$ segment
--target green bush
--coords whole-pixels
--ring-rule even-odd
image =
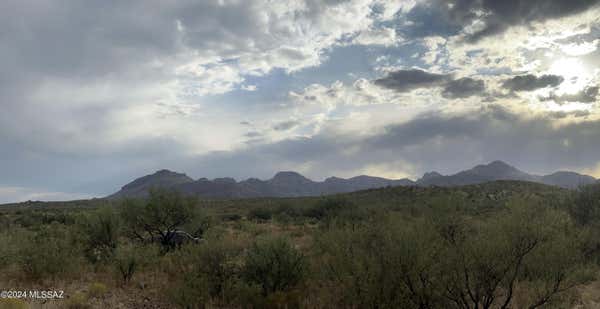
[[[156,263],[158,255],[158,248],[152,245],[126,244],[118,247],[113,260],[115,270],[120,280],[123,284],[127,284],[132,280],[134,275],[141,270]]]
[[[223,305],[231,304],[238,298],[239,286],[241,282],[239,278],[240,269],[239,264],[242,248],[240,244],[229,239],[210,239],[198,246],[188,246],[170,255],[174,263],[171,273],[176,279],[172,287],[168,292],[172,302],[182,307],[187,308],[193,307],[192,304],[206,304],[211,302]]]
[[[121,209],[121,215],[124,221],[127,234],[133,238],[146,242],[155,239],[159,241],[164,251],[167,251],[174,248],[174,244],[170,240],[173,232],[192,222],[198,217],[197,200],[183,195],[179,192],[174,190],[160,189],[151,189],[148,200],[125,200]]]
[[[82,250],[79,244],[74,241],[74,237],[70,234],[69,230],[60,224],[53,224],[48,226],[43,226],[38,232],[26,234],[19,245],[17,262],[21,270],[28,278],[35,279],[56,278],[60,276],[70,275],[79,273],[82,265]]]
[[[287,291],[300,283],[305,277],[307,269],[307,265],[305,256],[291,245],[285,238],[274,238],[257,241],[253,245],[248,251],[244,259],[243,276],[246,281],[250,284],[256,284],[260,286],[264,297],[272,293]]]
[[[28,303],[21,299],[11,298],[4,298],[0,299],[0,309],[30,309],[30,307]]]
[[[100,298],[104,296],[108,291],[108,287],[104,284],[99,282],[93,282],[89,287],[89,291],[88,293],[90,298]]]
[[[2,244],[0,247],[0,271],[15,262],[15,260],[18,256],[18,246],[22,241],[22,237],[18,237],[24,235],[25,231],[19,228],[15,228],[12,232],[0,232],[0,244]]]
[[[79,292],[77,292],[72,295],[69,298],[65,303],[65,308],[70,309],[86,309],[91,308],[88,297],[85,293]]]
[[[11,221],[11,220],[6,214],[0,213],[0,233],[11,229],[12,222]]]
[[[585,225],[591,224],[600,226],[600,183],[595,185],[582,186],[574,195],[574,197],[570,202],[569,212],[578,224]]]
[[[438,256],[442,249],[441,240],[432,225],[425,221],[411,222],[400,221],[388,222],[382,221],[372,225],[357,228],[343,227],[329,230],[317,239],[318,258],[315,262],[317,269],[316,273],[321,274],[320,280],[325,287],[323,299],[332,307],[383,308],[444,308],[440,304],[442,297],[436,292],[442,288],[438,285],[439,263]]]
[[[93,263],[97,262],[106,261],[112,258],[116,250],[120,234],[121,224],[118,214],[111,208],[101,208],[82,217],[80,224],[81,228],[83,241],[85,242],[85,252],[88,259]]]
[[[247,218],[248,220],[261,221],[267,221],[271,219],[273,215],[273,211],[270,209],[260,207],[262,208],[257,208],[251,209],[248,213]]]
[[[74,216],[70,213],[60,210],[25,210],[20,213],[15,220],[15,223],[23,227],[28,228],[36,229],[44,225],[55,223],[70,225],[74,223]]]
[[[345,198],[337,197],[329,197],[320,200],[313,206],[305,210],[304,215],[307,217],[319,220],[327,227],[333,224],[348,225],[355,225],[366,219],[368,216],[366,208],[360,208],[355,204]]]
[[[242,218],[242,216],[238,214],[223,214],[225,215],[221,215],[220,218],[223,221],[231,221],[236,222],[241,220]]]
[[[290,217],[294,218],[302,216],[302,211],[298,208],[291,205],[287,203],[284,202],[279,205],[275,211],[275,213],[282,215],[286,215]]]
[[[323,276],[326,294],[323,298],[335,307],[447,308],[451,307],[468,308],[537,307],[552,304],[560,304],[573,287],[588,281],[594,269],[586,259],[579,231],[565,212],[529,204],[516,203],[490,217],[473,220],[457,220],[452,215],[445,218],[401,219],[391,216],[366,226],[350,228],[346,227],[331,229],[316,240],[320,258],[315,262]]]
[[[441,280],[445,283],[446,297],[458,302],[465,293],[475,295],[467,301],[472,305],[500,307],[507,306],[533,308],[554,303],[560,303],[564,298],[565,292],[590,279],[588,271],[593,269],[585,260],[580,239],[573,223],[566,213],[533,204],[515,203],[506,210],[495,216],[471,227],[467,236],[460,242],[450,244],[442,261],[443,268],[447,270]],[[517,288],[520,295],[528,295],[521,298],[518,305],[514,304]]]

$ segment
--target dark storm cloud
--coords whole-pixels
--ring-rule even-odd
[[[446,98],[452,99],[463,98],[482,94],[485,90],[485,85],[483,81],[467,77],[457,79],[453,79],[452,74],[436,74],[417,69],[401,70],[388,73],[388,75],[373,82],[377,85],[400,92],[405,92],[420,88],[443,87],[442,95]]]
[[[532,91],[538,89],[549,87],[555,87],[561,84],[564,80],[563,76],[553,75],[545,75],[537,76],[530,74],[517,76],[508,79],[503,82],[503,87],[512,91]]]
[[[285,121],[278,123],[273,126],[273,129],[277,131],[285,131],[293,128],[299,125],[300,123],[300,122],[295,120],[291,120],[289,121]]]
[[[420,26],[421,20],[413,19],[424,16],[422,12],[438,12],[437,16],[428,18],[436,25],[446,25],[439,28],[436,34],[448,34],[449,29],[463,29],[479,19],[484,23],[483,28],[466,35],[466,41],[475,42],[485,37],[501,33],[513,25],[526,25],[532,22],[558,18],[582,12],[599,4],[600,0],[480,0],[432,0],[413,9],[412,15],[414,24],[413,28],[418,29],[423,28],[419,31],[413,30],[416,34],[420,33],[435,34],[425,32],[426,27]],[[436,30],[435,27],[428,30]]]
[[[453,99],[456,98],[464,98],[476,95],[482,94],[485,90],[485,85],[482,80],[478,80],[471,78],[466,77],[450,81],[445,85],[442,94],[444,97]]]
[[[430,36],[439,35],[446,37],[458,33],[462,29],[461,25],[451,21],[448,16],[445,6],[435,5],[417,5],[404,17],[406,20],[403,26],[397,30],[407,37],[418,37],[418,38]]]
[[[388,73],[388,75],[382,78],[375,80],[374,83],[379,86],[394,90],[400,92],[404,92],[420,88],[436,86],[439,85],[451,77],[448,75],[431,73],[417,69],[411,69],[409,70],[400,70]]]
[[[597,97],[599,92],[599,86],[594,86],[592,87],[588,87],[578,92],[573,94],[569,94],[557,95],[553,94],[548,97],[542,98],[543,101],[552,100],[556,102],[556,103],[561,104],[572,102],[587,103],[593,103],[597,101]]]

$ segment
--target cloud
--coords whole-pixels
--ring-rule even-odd
[[[362,31],[351,41],[355,44],[364,45],[381,45],[388,46],[397,44],[401,39],[397,35],[395,29],[391,28],[382,27],[378,28],[370,28]]]
[[[553,75],[545,75],[537,76],[530,74],[513,77],[504,81],[502,85],[503,87],[512,91],[532,91],[538,89],[549,87],[555,87],[561,84],[564,80],[563,76]]]
[[[300,71],[317,67],[327,60],[332,48],[351,45],[350,39],[362,34],[364,39],[395,35],[393,29],[383,25],[399,12],[411,9],[408,2],[396,4],[380,0],[319,1],[310,0],[286,1],[250,0],[246,1],[134,1],[115,3],[66,1],[57,5],[54,0],[48,2],[7,0],[0,5],[0,65],[3,69],[0,75],[0,168],[3,172],[0,181],[7,186],[45,188],[49,192],[70,190],[91,177],[103,179],[104,183],[91,192],[104,192],[117,178],[134,175],[133,170],[158,166],[170,157],[229,149],[245,144],[247,130],[238,121],[249,119],[254,123],[265,123],[264,118],[287,119],[291,116],[261,99],[285,98],[287,104],[286,90],[261,89],[274,75],[277,81],[291,79]],[[61,181],[52,179],[51,175],[65,175]],[[126,165],[122,172],[115,167]]]
[[[596,0],[509,0],[505,1],[489,0],[455,0],[451,1],[441,0],[432,0],[427,4],[430,8],[434,8],[442,11],[440,17],[449,24],[462,29],[465,39],[470,42],[476,42],[486,37],[502,33],[512,26],[528,25],[534,22],[542,22],[547,20],[559,18],[579,13],[598,5],[600,1]]]
[[[569,117],[579,118],[580,117],[587,117],[591,115],[591,112],[587,110],[575,110],[571,111],[559,111],[549,112],[548,115],[549,117],[559,119],[563,119]]]
[[[598,92],[592,87],[579,93],[564,94],[566,89],[598,84],[598,74],[593,67],[599,58],[597,9],[577,15],[597,1],[508,1],[517,18],[506,16],[507,4],[489,0],[402,0],[302,0],[280,1],[256,0],[189,1],[67,2],[62,3],[8,0],[0,4],[0,66],[5,74],[0,74],[0,185],[32,192],[81,192],[106,195],[134,177],[165,168],[194,172],[196,176],[261,176],[279,169],[295,169],[315,175],[351,175],[394,168],[397,175],[418,173],[424,167],[458,168],[490,156],[485,149],[549,143],[583,145],[581,154],[571,152],[576,166],[585,166],[593,139],[584,144],[575,129],[565,132],[565,125],[578,124],[577,129],[594,132],[593,122],[599,117],[598,104],[557,104],[535,101],[541,93],[558,103],[592,103]],[[559,88],[532,93],[515,93],[516,89],[558,84],[558,77],[547,79],[539,74],[563,74],[550,68],[565,54],[580,58],[585,75],[576,81],[568,75]],[[530,114],[544,113],[538,118],[520,118],[513,112],[492,112],[491,101]],[[501,85],[516,72],[533,72],[535,78],[521,77],[521,82],[507,82],[515,91],[507,91]],[[563,149],[547,146],[549,161],[564,166],[566,161],[557,157]],[[536,168],[536,163],[498,149],[498,159],[517,159]],[[477,40],[497,33],[505,33],[503,40]],[[544,161],[544,152],[530,150],[522,155],[534,155]],[[455,159],[440,158],[444,150]],[[374,142],[388,138],[389,146]],[[395,144],[393,135],[406,141]],[[486,105],[485,111],[472,110]]]
[[[580,91],[573,94],[564,94],[560,95],[552,94],[548,97],[541,98],[545,101],[551,100],[559,104],[572,103],[570,102],[587,103],[593,103],[597,101],[597,97],[599,92],[599,86],[590,86],[592,87],[587,87]]]
[[[298,170],[315,179],[335,175],[347,175],[348,171],[356,174],[373,170],[372,166],[382,166],[387,163],[394,168],[387,174],[408,175],[418,177],[425,171],[433,170],[448,173],[471,167],[476,164],[501,159],[535,173],[544,173],[564,169],[580,170],[596,165],[600,144],[593,142],[600,138],[600,120],[593,119],[557,124],[553,113],[523,113],[507,109],[497,104],[458,113],[424,113],[405,122],[385,124],[367,134],[360,135],[335,133],[325,130],[313,136],[292,138],[276,142],[268,142],[226,153],[198,157],[193,164],[196,170],[203,173],[239,176],[252,175],[269,178],[276,170]],[[393,162],[405,162],[404,167]]]
[[[441,74],[431,73],[417,69],[412,69],[408,70],[399,70],[390,72],[387,76],[375,80],[373,84],[386,88],[394,90],[398,92],[405,92],[420,88],[443,87],[442,96],[449,99],[467,98],[468,97],[482,94],[485,90],[485,85],[484,81],[468,77],[454,79],[451,74]]]
[[[285,131],[293,128],[299,125],[300,123],[299,121],[295,120],[288,120],[290,121],[286,121],[280,122],[278,123],[273,126],[273,129],[277,131]]]
[[[482,94],[485,90],[485,85],[484,81],[466,77],[447,82],[444,87],[442,94],[444,97],[453,99],[456,98],[464,98],[476,95]]]
[[[252,132],[248,132],[243,136],[250,138],[257,138],[262,136],[262,133],[255,131],[250,131]]]
[[[420,88],[430,87],[439,85],[446,81],[451,76],[443,74],[430,73],[419,69],[411,69],[407,70],[399,70],[388,73],[387,76],[375,80],[373,84],[400,92],[404,92]]]

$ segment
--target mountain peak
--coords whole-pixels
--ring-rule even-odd
[[[432,179],[443,177],[443,175],[435,171],[431,171],[433,172],[426,172],[418,181],[422,182],[431,180]]]
[[[346,179],[334,176],[332,176],[327,178],[323,181],[327,182],[338,181],[342,181]]]
[[[495,176],[501,178],[505,176],[509,176],[513,177],[518,175],[519,176],[523,176],[527,173],[525,173],[510,165],[502,161],[497,160],[485,165],[478,165],[470,170],[466,171],[475,174],[489,176]]]
[[[179,173],[166,169],[162,169],[157,171],[152,175],[160,176],[171,175],[186,175],[183,173]]]
[[[313,184],[313,181],[296,172],[290,171],[282,171],[275,174],[275,176],[268,182],[277,186],[291,187],[295,187]]]
[[[516,169],[516,168],[503,161],[499,160],[495,160],[486,165],[489,167],[503,168],[508,169]]]
[[[594,177],[587,175],[583,175],[575,172],[567,171],[559,171],[548,175],[544,175],[541,179],[544,183],[568,188],[575,189],[581,186],[592,184],[597,181]]]
[[[162,187],[171,188],[178,185],[186,183],[193,182],[193,180],[185,174],[171,171],[166,169],[162,169],[152,174],[138,178],[122,187],[121,191],[117,192],[114,196],[122,196],[139,197],[148,195],[148,190],[153,187]]]
[[[281,172],[277,172],[272,179],[273,180],[277,180],[298,179],[307,179],[307,178],[300,174],[296,172],[292,171],[279,171]]]

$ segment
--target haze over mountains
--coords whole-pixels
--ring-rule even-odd
[[[495,161],[485,165],[478,165],[473,168],[451,175],[442,175],[436,172],[425,173],[422,178],[415,181],[408,179],[389,179],[362,175],[347,179],[335,177],[328,178],[321,182],[311,180],[298,173],[289,171],[279,172],[272,178],[268,180],[263,180],[252,178],[238,182],[232,178],[218,178],[211,180],[204,178],[195,180],[182,173],[178,173],[167,170],[160,170],[153,174],[138,178],[108,198],[141,197],[146,196],[152,187],[172,188],[189,195],[210,198],[233,198],[313,196],[348,192],[390,186],[455,186],[475,184],[499,180],[515,180],[535,182],[567,188],[572,188],[593,183],[597,181],[594,177],[567,171],[561,171],[541,176],[526,173],[501,161]]]

